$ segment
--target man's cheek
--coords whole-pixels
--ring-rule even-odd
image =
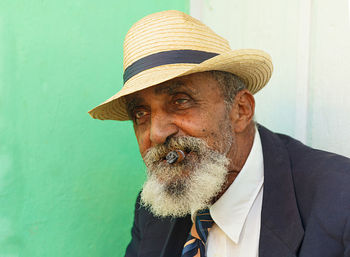
[[[149,139],[148,141],[144,135],[142,135],[136,134],[137,142],[138,142],[139,150],[143,158],[146,153],[147,149],[149,149],[151,147],[149,141]]]

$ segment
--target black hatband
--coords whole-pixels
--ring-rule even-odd
[[[181,63],[187,63],[198,64],[202,62],[218,55],[218,53],[216,53],[194,50],[173,50],[169,51],[159,52],[142,58],[136,61],[132,64],[126,68],[123,77],[125,83],[132,77],[145,70],[159,66],[163,65]]]

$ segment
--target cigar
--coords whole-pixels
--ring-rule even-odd
[[[166,159],[167,163],[172,164],[178,163],[182,161],[185,157],[185,153],[181,150],[174,150],[170,152],[166,155]]]

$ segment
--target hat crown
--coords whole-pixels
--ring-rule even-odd
[[[124,43],[124,55],[123,66],[124,70],[136,61],[149,55],[161,52],[173,50],[196,50],[215,53],[224,53],[231,50],[227,40],[219,36],[208,27],[198,20],[182,12],[173,10],[155,13],[147,16],[134,24],[127,33]]]
[[[124,85],[119,92],[89,112],[92,117],[103,120],[109,119],[118,120],[126,120],[130,119],[127,112],[125,96],[165,82],[175,78],[206,71],[217,70],[231,73],[236,75],[242,79],[251,93],[255,93],[265,86],[271,76],[273,68],[270,56],[263,51],[254,49],[231,50],[228,41],[219,36],[203,23],[182,12],[171,10],[149,15],[139,21],[132,26],[126,36],[124,43],[124,72],[123,76]]]

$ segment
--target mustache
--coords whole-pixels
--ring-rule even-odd
[[[180,137],[174,137],[170,138],[163,144],[157,145],[147,150],[147,151],[144,157],[144,161],[147,166],[162,162],[166,159],[166,155],[170,152],[176,150],[180,150],[187,154],[192,152],[200,156],[202,152],[202,150],[208,147],[206,143],[201,139],[189,136],[182,136]]]

